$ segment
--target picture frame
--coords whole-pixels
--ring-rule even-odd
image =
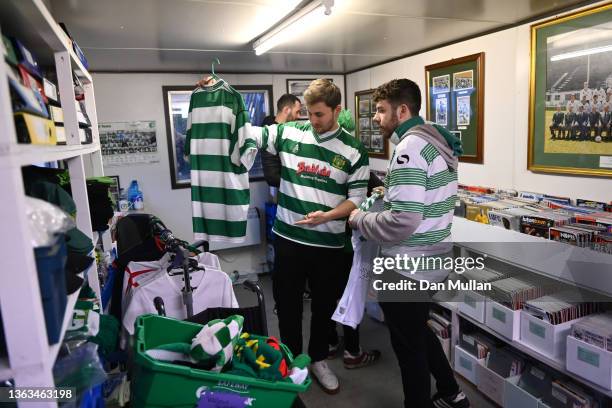
[[[190,167],[183,154],[186,135],[187,118],[190,98],[195,86],[162,86],[164,106],[170,176],[172,189],[190,188]],[[253,125],[260,126],[264,117],[273,113],[273,87],[269,85],[238,85],[232,87],[237,91],[242,94]],[[261,160],[259,152],[249,173],[249,180],[253,182],[264,180]]]
[[[612,54],[601,47],[610,44],[612,36],[609,32],[609,22],[612,18],[612,4],[606,4],[531,25],[531,51],[529,107],[528,169],[533,172],[586,176],[612,177],[612,138],[609,125],[612,108],[612,79],[608,79],[609,74],[598,68],[608,66],[612,63]]]
[[[484,164],[484,61],[486,55],[482,52],[425,66],[425,76],[426,84],[425,91],[426,119],[449,130],[453,134],[461,136],[464,153],[458,160],[462,162]]]
[[[303,96],[304,92],[308,87],[310,83],[319,78],[291,78],[286,80],[287,89],[287,93],[296,96],[300,100],[301,104],[301,108],[297,119],[301,121],[304,120],[308,120],[308,114],[305,101]],[[329,81],[333,82],[333,78],[327,78]]]
[[[355,92],[355,137],[360,140],[368,152],[368,156],[374,158],[389,159],[389,142],[383,138],[379,125],[372,120],[376,112],[376,105],[373,100],[374,89]]]

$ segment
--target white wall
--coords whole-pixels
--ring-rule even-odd
[[[193,236],[191,222],[190,189],[171,190],[171,185],[162,86],[183,85],[194,85],[200,76],[193,74],[93,74],[95,88],[98,122],[112,122],[146,120],[156,120],[159,163],[104,168],[105,175],[119,175],[122,186],[127,188],[132,179],[137,179],[144,195],[146,211],[157,216],[179,237],[188,240]],[[279,97],[286,92],[286,78],[314,78],[321,77],[332,78],[344,94],[344,77],[340,75],[300,75],[220,75],[232,85],[273,85],[274,105]],[[221,251],[220,255],[226,271],[261,271],[265,256],[265,249],[263,245],[257,247],[249,247]],[[268,190],[266,182],[253,182],[251,186],[251,204],[259,208],[263,217],[264,204],[268,196]]]
[[[416,82],[423,92],[425,85],[425,66],[432,64],[481,52],[485,52],[484,165],[459,163],[459,182],[467,184],[509,188],[604,201],[612,201],[612,180],[608,178],[560,176],[534,173],[527,170],[530,45],[530,24],[517,27],[459,43],[351,74],[346,76],[349,109],[354,110],[354,92],[363,90],[372,89],[392,79],[406,77]],[[370,166],[375,169],[386,170],[387,160],[373,159]],[[423,107],[421,114],[425,115]]]

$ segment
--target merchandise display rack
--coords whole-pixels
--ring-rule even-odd
[[[612,255],[598,252],[585,248],[580,248],[561,243],[527,235],[514,231],[472,221],[459,217],[454,217],[452,230],[453,242],[463,251],[473,251],[487,256],[507,265],[511,269],[518,269],[537,274],[612,298],[612,279],[610,279],[610,267]],[[458,310],[456,302],[437,302],[441,306],[451,312],[451,362],[454,362],[454,346],[459,343],[460,325],[461,319],[468,322],[519,351],[546,365],[554,370],[607,397],[612,399],[612,390],[600,386],[567,370],[565,360],[560,358],[551,358],[519,340],[510,340],[491,328]],[[568,265],[580,265],[588,263],[589,268],[582,268],[580,274],[571,275]]]
[[[55,68],[66,136],[66,146],[49,146],[18,144],[15,127],[5,63],[0,63],[0,189],[4,197],[0,219],[5,231],[0,240],[0,271],[3,283],[0,287],[0,301],[8,358],[0,358],[0,380],[13,379],[15,387],[54,387],[52,370],[77,300],[78,291],[68,296],[59,343],[48,345],[46,329],[34,255],[25,212],[25,197],[21,167],[26,165],[65,160],[70,176],[71,190],[77,209],[76,223],[78,228],[91,238],[93,236],[87,194],[86,177],[103,175],[92,78],[74,52],[70,40],[52,17],[42,0],[20,0],[0,2],[0,31],[5,35],[16,37],[31,51],[41,66]],[[74,72],[83,84],[87,114],[91,123],[93,143],[81,145],[73,79]],[[84,274],[91,287],[100,298],[100,288],[95,261]],[[28,407],[57,407],[55,402],[26,403]]]

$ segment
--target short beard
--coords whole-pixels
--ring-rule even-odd
[[[398,126],[399,124],[399,120],[397,115],[394,111],[391,118],[391,122],[388,129],[387,127],[383,128],[381,126],[382,133],[384,138],[389,139],[390,139],[393,133]]]

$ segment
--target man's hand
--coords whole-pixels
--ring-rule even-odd
[[[358,214],[361,210],[359,209],[355,209],[350,213],[348,221],[349,222],[349,226],[354,229],[357,229],[357,226],[353,221],[357,213]]]
[[[322,211],[318,211],[312,212],[305,215],[304,219],[296,222],[295,221],[294,225],[307,225],[314,226],[330,221],[330,219],[327,212]]]
[[[381,195],[381,197],[384,197],[385,193],[386,193],[385,188],[386,187],[380,186],[376,187],[372,190],[372,193],[377,193]]]
[[[196,86],[200,87],[209,86],[213,85],[216,81],[212,76],[206,76],[208,77],[204,77],[196,83]]]

